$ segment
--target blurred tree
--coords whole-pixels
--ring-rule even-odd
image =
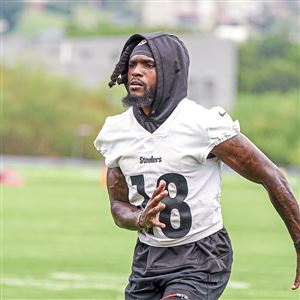
[[[240,121],[241,131],[245,134],[269,157],[276,163],[300,166],[300,138],[299,134],[300,128],[300,117],[299,119],[300,105],[299,92],[296,90],[286,93],[270,92],[257,95],[251,94],[245,94],[239,95],[239,99],[232,114],[236,118]]]
[[[5,23],[7,24],[3,30],[5,32],[11,31],[16,25],[17,24],[20,13],[24,8],[25,4],[23,2],[19,1],[8,1],[0,0],[1,9],[0,14],[0,20]]]
[[[300,60],[299,62],[300,45],[289,42],[287,37],[279,36],[273,36],[260,40],[250,40],[240,45],[238,83],[239,91],[243,92],[260,93],[268,91],[279,91],[283,92],[298,88],[299,86],[299,75]]]
[[[1,149],[2,153],[20,155],[68,156],[76,154],[86,158],[98,158],[98,155],[93,146],[93,141],[97,135],[107,115],[115,113],[116,108],[111,106],[97,91],[84,88],[79,83],[74,80],[69,80],[58,77],[51,76],[42,71],[32,70],[20,66],[10,70],[3,68],[0,70],[3,77],[2,108]],[[83,123],[88,130],[82,134]],[[75,148],[80,146],[80,150]]]

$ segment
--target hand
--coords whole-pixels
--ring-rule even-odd
[[[143,228],[151,228],[156,226],[162,229],[166,227],[166,225],[165,224],[160,222],[159,219],[160,212],[164,209],[166,205],[160,202],[168,195],[168,191],[164,188],[166,188],[166,182],[163,180],[161,180],[158,186],[154,191],[144,210],[142,212],[140,216],[139,215],[138,225]]]
[[[297,255],[297,264],[296,275],[295,280],[292,286],[292,290],[297,290],[295,289],[299,288],[300,284],[300,249],[296,249]]]

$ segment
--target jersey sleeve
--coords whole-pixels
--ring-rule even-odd
[[[200,161],[204,162],[212,149],[219,144],[227,140],[236,135],[240,132],[240,126],[238,121],[233,121],[229,114],[221,107],[217,106],[209,110],[205,119],[204,126],[205,134],[201,150]]]
[[[116,141],[116,130],[113,129],[112,123],[110,119],[110,117],[108,117],[94,142],[94,145],[98,152],[99,151],[104,157],[106,166],[110,168],[118,167],[118,160],[119,158],[116,151],[116,147],[114,147],[115,139]]]

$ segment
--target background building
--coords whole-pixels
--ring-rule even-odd
[[[46,68],[52,72],[66,76],[76,77],[87,85],[93,87],[98,87],[102,82],[107,82],[117,61],[123,46],[128,37],[97,38],[89,39],[64,39],[45,42],[35,41],[30,42],[23,40],[12,38],[4,38],[5,46],[3,53],[3,62],[8,65],[13,65],[18,62],[22,62],[32,67],[39,68]],[[189,96],[197,102],[209,107],[216,105],[221,105],[227,108],[231,108],[235,100],[236,90],[236,49],[235,45],[232,41],[219,39],[211,37],[203,37],[196,35],[182,35],[181,38],[185,43],[190,53],[191,62],[190,66],[189,87]]]

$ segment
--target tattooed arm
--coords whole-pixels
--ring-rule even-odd
[[[165,189],[166,185],[165,181],[162,180],[154,191],[144,210],[129,203],[128,194],[128,187],[124,176],[120,168],[108,168],[107,173],[107,186],[111,207],[111,213],[117,226],[130,230],[139,230],[143,228],[150,228],[156,226],[164,229],[165,225],[159,221],[159,213],[165,208],[165,204],[161,203],[161,200],[166,197],[167,193]]]
[[[300,213],[298,203],[293,194],[285,177],[276,165],[275,165],[253,144],[243,135],[240,134],[214,147],[211,153],[212,153],[237,172],[244,177],[252,181],[263,185],[267,192],[272,203],[284,222],[295,244],[300,242]],[[297,289],[300,285],[300,248],[296,249],[297,257],[297,264],[296,277],[292,289]]]

